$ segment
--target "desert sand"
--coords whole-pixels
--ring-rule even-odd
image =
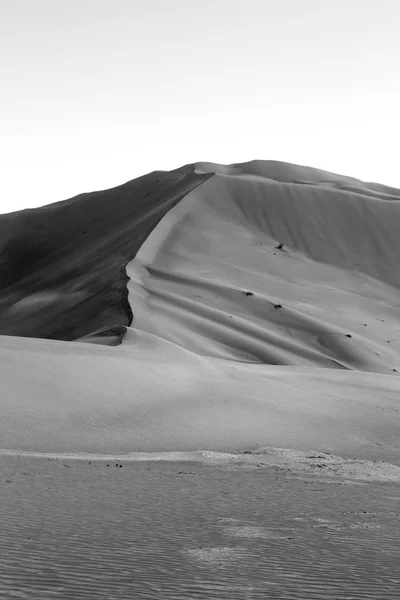
[[[400,405],[400,309],[398,304],[400,240],[400,191],[304,167],[279,163],[257,161],[230,167],[199,162],[170,173],[157,172],[108,191],[82,195],[65,202],[1,217],[3,274],[0,317],[1,449],[16,451],[115,454],[142,452],[214,450],[229,451],[268,446],[306,450],[311,447],[361,459],[383,459],[399,464]]]
[[[42,585],[36,588],[31,575],[38,566],[24,563],[24,585],[17,586],[18,573],[5,578],[0,598],[17,589],[29,599],[51,589],[56,597],[127,598],[134,592],[142,598],[273,598],[394,598],[396,552],[393,539],[379,537],[379,533],[399,530],[395,507],[400,491],[400,272],[400,190],[305,167],[267,160],[228,166],[201,162],[170,172],[158,171],[113,189],[81,196],[45,207],[1,216],[0,361],[0,442],[6,533],[0,540],[5,549],[11,542],[22,563],[31,516],[47,540],[37,556],[47,556],[50,572],[36,574]],[[110,535],[99,522],[113,522],[114,545],[127,534],[119,559],[126,577],[136,534],[128,532],[129,508],[122,499],[124,519],[114,523],[114,485],[124,495],[135,488],[135,512],[147,523],[177,518],[180,509],[192,521],[175,541],[174,566],[149,562],[163,543],[149,531],[138,572],[115,588],[111,581],[97,584],[95,563],[81,563],[78,580],[90,590],[81,595],[68,571],[93,543],[102,557],[102,541],[92,539],[96,528]],[[369,566],[362,567],[362,551],[379,553],[382,582],[367,585]],[[328,552],[317,575],[308,572],[298,553],[311,552],[316,561],[322,547]],[[346,549],[332,572],[335,550],[325,538],[315,538],[316,530],[331,539],[340,530]],[[287,518],[308,524],[296,550],[283,549],[288,540],[297,539]],[[365,528],[367,511],[375,515],[373,539],[356,538]],[[264,570],[265,546],[274,547],[275,576]],[[215,497],[238,493],[240,498],[200,510]],[[208,517],[214,524],[209,539],[195,541]],[[63,541],[66,555],[48,558],[57,537]],[[350,555],[358,574],[342,585]],[[354,507],[362,496],[370,508],[358,519]],[[174,497],[178,474],[186,478],[178,499]],[[26,477],[33,475],[33,497],[28,499]],[[230,588],[231,577],[242,568],[245,575]],[[277,518],[280,499],[290,488],[285,507]],[[314,483],[322,495],[325,514],[311,487]],[[180,556],[186,566],[178,589]],[[68,513],[72,530],[58,519]],[[76,525],[68,503],[76,502]],[[118,564],[103,557],[113,573]],[[204,483],[223,476],[225,484]],[[382,493],[392,500],[378,506]],[[151,569],[159,569],[159,588]],[[68,530],[80,540],[75,547]],[[241,492],[233,492],[234,485],[245,485]],[[223,577],[212,568],[228,569]],[[67,560],[79,545],[79,556]],[[298,499],[303,508],[293,512]],[[139,571],[147,582],[139,584]]]
[[[179,600],[263,600],[267,598],[297,600],[366,600],[397,599],[400,582],[398,571],[400,555],[398,544],[400,487],[394,483],[365,480],[367,473],[358,473],[358,479],[341,475],[329,476],[316,466],[324,459],[308,459],[315,463],[315,469],[296,472],[281,466],[264,465],[271,460],[271,454],[262,454],[251,464],[253,455],[247,455],[225,464],[222,456],[205,456],[199,461],[164,456],[165,460],[124,460],[115,462],[12,456],[1,459],[0,550],[0,598],[127,600],[131,598]]]

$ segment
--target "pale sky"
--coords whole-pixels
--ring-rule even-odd
[[[281,160],[312,166],[400,188],[400,0],[0,0],[0,213],[55,202],[83,192],[111,187],[156,169],[172,169],[194,161],[228,163],[259,159]]]

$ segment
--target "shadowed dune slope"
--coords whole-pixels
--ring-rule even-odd
[[[126,325],[131,324],[132,312],[127,299],[127,287],[126,264],[133,258],[143,242],[158,222],[186,193],[209,177],[195,174],[192,165],[170,172],[155,172],[109,190],[80,195],[72,199],[36,209],[23,211],[0,216],[0,334],[69,340],[92,335],[97,343],[118,343]]]
[[[307,450],[311,448],[368,459],[381,458],[400,464],[400,362],[399,261],[400,191],[294,165],[258,161],[248,164],[228,166],[200,163],[169,173],[152,174],[113,190],[34,211],[36,228],[43,237],[32,236],[39,257],[26,265],[21,244],[31,213],[4,216],[0,224],[5,232],[7,221],[14,236],[5,240],[1,328],[0,345],[0,369],[1,393],[0,448],[20,451],[117,454],[169,450],[237,450],[259,445]],[[61,218],[56,235],[45,219],[60,212],[70,215],[63,230]],[[34,305],[35,294],[58,294],[46,306]],[[63,293],[83,293],[82,299],[64,305]],[[14,335],[61,338],[56,340],[18,338]],[[131,324],[124,297],[134,316]],[[83,219],[88,233],[81,237]],[[17,229],[12,219],[25,225]],[[140,192],[141,203],[131,191]],[[122,344],[114,346],[126,331]]]

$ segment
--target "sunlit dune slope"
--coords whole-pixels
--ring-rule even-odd
[[[399,448],[400,430],[399,415],[400,379],[392,376],[318,368],[267,366],[201,357],[149,334],[129,329],[122,344],[117,347],[11,337],[0,337],[0,370],[1,392],[0,448],[20,451],[109,454],[116,456],[133,452],[183,451],[205,449],[230,451],[258,446],[273,446],[305,450],[315,448],[337,454],[370,459],[380,458],[400,464]]]
[[[107,192],[82,197],[35,211],[1,217],[0,226],[13,234],[4,240],[2,314],[0,344],[1,417],[0,424],[0,447],[19,451],[120,454],[141,451],[213,449],[232,450],[264,445],[303,449],[312,448],[371,459],[377,457],[400,463],[400,320],[399,316],[400,190],[285,163],[257,162],[228,166],[200,163],[169,173],[156,173]],[[20,239],[33,244],[33,263]],[[49,213],[57,227],[57,236],[46,222]],[[79,292],[83,298],[72,301],[68,296]]]
[[[128,266],[130,302],[135,312],[134,326],[162,337],[202,355],[270,364],[319,366],[389,373],[400,367],[399,261],[400,257],[400,195],[387,197],[383,191],[364,193],[362,183],[314,170],[283,164],[256,162],[232,167],[207,164],[197,164],[196,172],[213,170],[216,174],[182,200],[163,220],[143,244],[136,257]],[[359,191],[347,191],[349,183]],[[344,189],[332,187],[333,180]]]
[[[171,172],[155,172],[109,190],[80,195],[72,199],[36,209],[23,211],[0,216],[0,334],[72,340],[93,334],[96,341],[104,343],[118,343],[122,330],[117,328],[131,323],[132,312],[127,299],[127,279],[125,265],[133,258],[143,242],[159,221],[186,193],[207,179],[208,175],[196,175],[191,165]]]

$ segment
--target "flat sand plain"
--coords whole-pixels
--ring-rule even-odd
[[[282,464],[282,451],[269,449],[254,454],[225,454],[132,456],[128,459],[80,459],[7,456],[1,457],[0,598],[123,599],[131,598],[181,600],[224,598],[234,600],[275,598],[280,599],[397,599],[400,585],[398,536],[400,515],[400,485],[384,478],[376,479],[373,464],[365,465],[354,479],[354,473],[328,471],[322,453],[299,457],[308,467]]]

